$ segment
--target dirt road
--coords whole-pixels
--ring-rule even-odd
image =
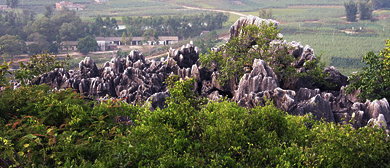
[[[192,7],[180,5],[183,7],[188,9],[199,10],[211,11],[218,12],[228,13],[240,16],[247,16],[247,15],[237,12],[224,10],[212,9],[204,8]]]

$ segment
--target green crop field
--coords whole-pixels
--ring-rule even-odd
[[[204,10],[194,9],[188,9],[185,7],[192,7],[213,10],[235,11],[247,15],[258,15],[260,10],[265,8],[272,9],[274,19],[280,22],[282,33],[287,41],[298,41],[304,45],[309,45],[315,50],[317,55],[323,52],[322,60],[329,66],[331,65],[336,67],[343,73],[347,75],[354,71],[357,71],[362,65],[359,61],[364,54],[369,51],[379,52],[384,46],[384,40],[390,37],[390,11],[386,10],[374,11],[373,15],[376,21],[360,21],[351,23],[346,22],[345,11],[343,4],[347,0],[309,0],[305,1],[299,0],[218,0],[211,1],[207,0],[109,0],[109,2],[102,4],[95,3],[93,0],[69,0],[72,2],[85,4],[85,10],[76,12],[86,21],[91,21],[98,15],[115,17],[118,21],[123,16],[142,16],[181,15],[205,12]],[[62,1],[60,0],[19,0],[19,4],[20,8],[34,10],[37,14],[44,10],[42,6]],[[225,28],[219,31],[219,34],[226,34],[230,25],[234,23],[240,16],[229,13],[229,21],[224,24]],[[0,4],[5,4],[5,1],[1,1]]]

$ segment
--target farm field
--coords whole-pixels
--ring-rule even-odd
[[[298,0],[260,0],[215,0],[211,1],[207,0],[110,0],[106,3],[102,4],[95,3],[94,0],[69,0],[70,2],[77,3],[86,4],[87,6],[86,10],[82,12],[85,15],[92,15],[96,14],[107,15],[119,15],[123,14],[132,15],[161,15],[183,13],[187,14],[188,10],[183,12],[183,6],[187,6],[205,8],[239,11],[241,12],[258,10],[264,8],[285,8],[292,5],[339,5],[343,4],[345,0],[310,0],[306,1]],[[49,4],[54,4],[63,0],[19,0],[20,7],[33,9],[38,12],[42,11],[42,6]],[[5,1],[1,1],[0,4],[5,4]]]
[[[377,52],[384,47],[384,40],[390,37],[390,10],[384,10],[374,11],[373,15],[376,21],[370,21],[346,22],[344,4],[345,0],[310,0],[306,1],[296,0],[280,0],[276,1],[272,0],[239,0],[235,1],[227,0],[217,0],[213,1],[199,0],[126,0],[111,0],[107,3],[101,4],[96,3],[91,0],[69,0],[75,3],[81,3],[86,5],[86,9],[77,13],[86,21],[91,21],[98,15],[115,17],[118,21],[123,16],[134,16],[175,15],[194,14],[208,11],[202,10],[185,8],[190,7],[212,10],[223,10],[226,12],[238,12],[245,15],[258,15],[260,10],[266,8],[272,9],[273,18],[281,23],[282,32],[286,41],[297,41],[301,42],[303,46],[309,45],[315,50],[317,55],[323,53],[322,60],[327,66],[336,66],[343,74],[348,75],[352,72],[359,70],[363,65],[360,61],[361,58],[366,52],[371,51]],[[19,0],[20,7],[24,9],[30,9],[39,14],[42,10],[44,5],[60,2],[62,0]],[[224,24],[225,27],[217,32],[222,36],[227,34],[228,29],[240,16],[230,13],[229,21]],[[0,5],[6,2],[1,0]]]
[[[310,7],[302,7],[278,9],[274,9],[273,12],[275,19],[281,23],[282,31],[281,31],[287,41],[298,41],[305,45],[310,45],[316,51],[317,55],[323,52],[322,61],[328,66],[336,66],[343,74],[348,75],[352,72],[359,70],[363,65],[360,61],[367,51],[372,51],[377,52],[384,48],[384,40],[390,38],[390,11],[386,10],[376,11],[372,14],[377,21],[372,21],[345,22],[345,11],[343,6],[329,6],[327,9],[319,6],[312,6]]]

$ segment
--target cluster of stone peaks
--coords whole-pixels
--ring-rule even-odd
[[[146,60],[140,52],[134,51],[124,58],[114,58],[99,68],[91,58],[87,57],[79,63],[79,70],[71,70],[57,69],[38,77],[34,84],[49,84],[58,89],[67,88],[72,88],[85,95],[96,99],[104,97],[123,98],[129,103],[135,104],[147,101],[151,102],[151,108],[164,108],[165,98],[169,96],[164,81],[171,75],[177,75],[181,78],[193,77],[196,79],[195,90],[201,96],[207,97],[211,100],[217,100],[225,95],[243,107],[253,107],[257,105],[264,105],[266,99],[271,99],[277,107],[291,114],[300,115],[311,113],[318,119],[323,119],[327,121],[345,124],[351,121],[356,128],[364,126],[370,123],[380,126],[387,127],[390,121],[390,108],[386,99],[370,101],[364,103],[358,102],[357,93],[347,94],[344,89],[348,83],[346,77],[333,67],[328,67],[323,71],[330,74],[326,81],[333,83],[332,87],[316,84],[308,79],[300,79],[295,82],[293,87],[287,89],[282,87],[273,69],[265,61],[258,59],[254,60],[251,70],[241,77],[238,83],[230,82],[221,87],[217,80],[218,71],[205,68],[198,63],[199,53],[195,46],[189,44],[178,50],[170,50],[168,58],[163,61]],[[295,67],[297,71],[302,73],[306,71],[303,67],[304,62],[315,59],[314,50],[308,46],[303,47],[300,43],[294,42],[275,41],[272,43],[282,43],[292,49],[289,53],[296,58]],[[238,35],[241,28],[247,25],[258,25],[265,22],[278,26],[278,22],[251,16],[240,18],[230,29],[231,37]]]

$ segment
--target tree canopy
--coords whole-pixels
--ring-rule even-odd
[[[288,53],[289,47],[281,43],[276,42],[283,39],[279,36],[280,30],[271,23],[269,24],[264,22],[260,25],[251,25],[243,27],[238,37],[233,37],[230,41],[223,45],[216,51],[211,51],[200,56],[200,61],[202,65],[212,69],[216,69],[219,73],[218,80],[223,84],[229,80],[234,80],[237,84],[239,79],[245,72],[245,67],[252,67],[253,61],[256,59],[261,59],[267,62],[274,70],[283,88],[288,88],[292,89],[294,83],[298,78],[306,76],[311,78],[315,81],[324,81],[326,75],[322,73],[324,65],[320,63],[320,57],[317,59],[305,64],[306,72],[304,73],[298,73],[293,65],[297,58]],[[273,40],[276,43],[272,43]]]
[[[370,20],[372,19],[372,15],[374,8],[372,0],[366,0],[364,1],[359,1],[358,4],[359,9],[360,13],[360,20]]]
[[[94,37],[92,36],[87,36],[87,37],[79,39],[78,42],[77,48],[79,52],[80,52],[85,55],[89,53],[89,52],[96,51],[98,47],[98,45]]]
[[[347,21],[351,22],[355,22],[356,20],[358,8],[357,3],[351,0],[352,1],[347,2],[349,3],[345,2],[344,5],[346,13]]]
[[[6,54],[13,55],[18,55],[26,51],[26,47],[25,43],[19,36],[5,35],[0,37],[0,46],[2,46],[1,51]]]
[[[18,6],[19,0],[6,0],[7,7],[8,6],[12,8],[16,8]]]

